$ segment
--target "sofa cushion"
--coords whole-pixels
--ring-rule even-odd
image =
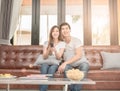
[[[39,72],[40,67],[37,67],[33,69],[28,69],[24,68],[20,69],[0,69],[0,73],[3,74],[7,73],[17,76],[17,77],[22,76],[26,76],[32,74],[40,74],[40,70]]]
[[[101,52],[101,53],[103,60],[103,67],[100,69],[104,69],[115,68],[120,68],[120,53],[115,53],[105,52]]]
[[[96,81],[119,81],[120,79],[120,70],[116,69],[109,69],[111,70],[105,69],[107,70],[90,70],[88,73],[88,78],[89,78]]]
[[[46,60],[45,58],[44,60],[42,55],[39,55],[36,60],[34,64],[32,64],[36,66],[39,65],[44,64],[45,63],[50,65],[53,64],[59,65],[60,61],[60,60],[55,59],[55,57],[53,56],[49,56]]]

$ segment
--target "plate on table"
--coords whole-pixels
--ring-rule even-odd
[[[16,78],[16,76],[9,74],[0,74],[0,79],[9,79]]]
[[[32,75],[28,75],[23,77],[19,77],[19,79],[34,80],[47,80],[49,78],[45,75],[42,75],[38,74],[40,75],[36,74],[30,74]]]

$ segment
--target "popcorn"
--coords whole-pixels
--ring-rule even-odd
[[[75,81],[83,79],[84,75],[84,73],[78,69],[70,69],[72,70],[68,70],[66,73],[67,78],[71,80],[77,80]]]

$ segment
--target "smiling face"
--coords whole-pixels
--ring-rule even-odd
[[[52,27],[50,31],[49,38],[49,42],[52,42],[57,39],[58,40],[62,40],[60,38],[60,34],[59,27],[55,25],[55,26]]]
[[[59,29],[57,27],[53,29],[51,35],[53,39],[58,39],[59,35]]]
[[[60,26],[61,37],[63,38],[71,36],[70,35],[70,29],[71,29],[69,24],[67,23],[62,23]]]
[[[65,25],[61,27],[61,33],[63,37],[67,37],[70,36],[70,30],[68,26],[69,25]]]

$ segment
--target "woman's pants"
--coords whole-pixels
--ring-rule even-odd
[[[54,76],[54,74],[57,70],[58,69],[58,65],[53,64],[55,65],[42,64],[40,68],[41,75],[42,74],[53,74]],[[40,85],[40,91],[47,91],[48,87],[48,85]],[[53,77],[53,76],[52,75],[52,77]]]

